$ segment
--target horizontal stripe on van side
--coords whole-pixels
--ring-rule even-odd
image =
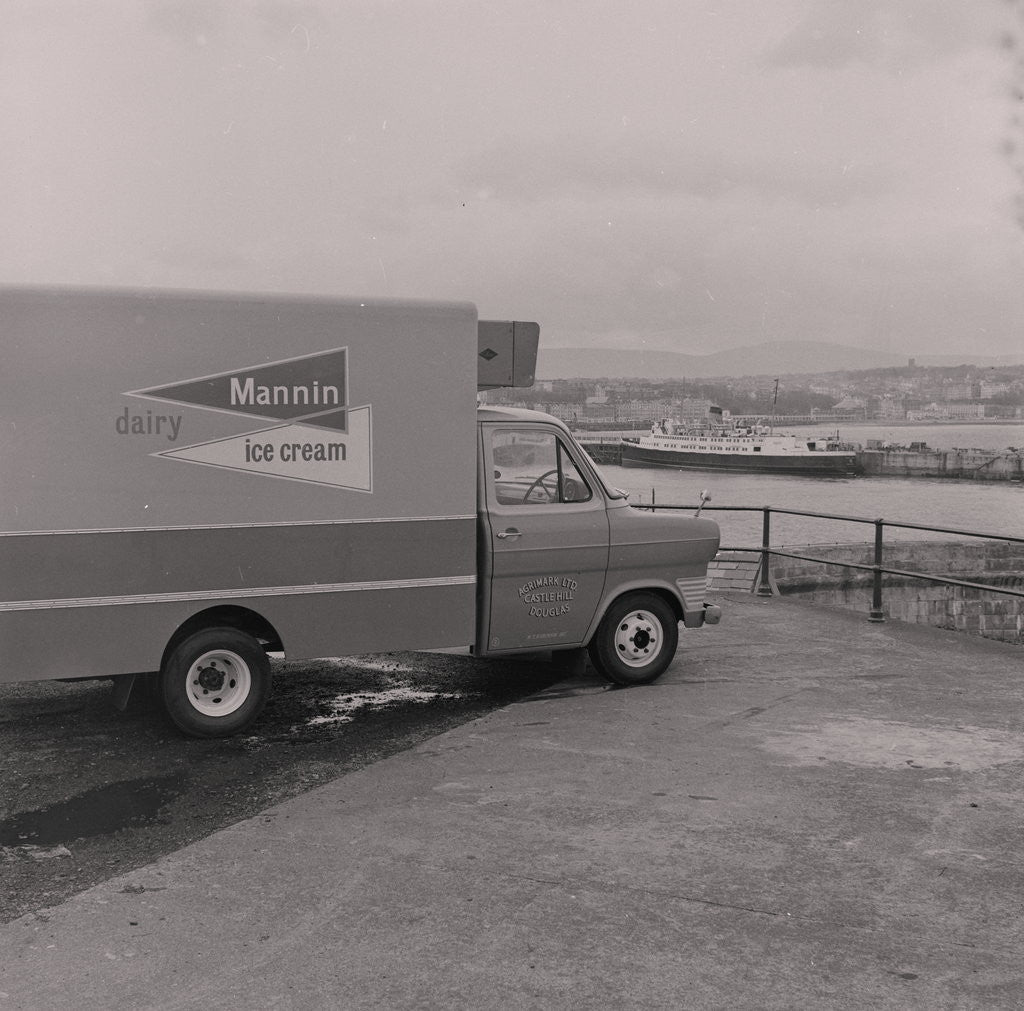
[[[183,528],[0,538],[0,600],[11,601],[162,597],[191,598],[198,594],[233,595],[273,587],[355,585],[466,577],[476,572],[476,517],[394,523],[359,523]]]
[[[456,514],[452,515],[395,517],[371,517],[355,519],[323,520],[307,520],[292,522],[262,522],[227,524],[208,524],[83,528],[73,528],[46,530],[0,531],[0,538],[33,537],[84,534],[115,534],[124,533],[196,530],[223,530],[269,528],[290,528],[324,526],[339,526],[353,524],[386,524],[440,522],[476,519],[475,514]]]
[[[13,601],[0,602],[0,612],[140,604],[204,601],[227,601],[276,596],[300,596],[312,594],[325,594],[469,585],[476,583],[475,574],[457,577],[380,581],[245,588],[176,593]]]

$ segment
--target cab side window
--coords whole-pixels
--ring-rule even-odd
[[[592,489],[579,471],[561,440],[553,433],[534,430],[502,430],[490,432],[493,467],[492,480],[495,499],[501,505],[543,505],[585,502],[593,497]]]

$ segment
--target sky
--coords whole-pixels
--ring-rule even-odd
[[[697,354],[773,341],[813,340],[907,353],[1019,354],[1024,345],[1024,0],[459,0],[5,0],[0,52],[0,284],[86,284],[470,300],[484,317],[537,320],[547,347],[655,348]]]

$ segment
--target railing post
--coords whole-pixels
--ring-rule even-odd
[[[761,560],[758,572],[758,584],[756,590],[756,595],[769,597],[773,595],[770,579],[769,569],[770,561],[770,507],[766,506],[763,509],[763,520],[762,539]]]
[[[875,534],[872,605],[869,615],[869,622],[885,622],[885,616],[882,606],[882,573],[881,568],[883,560],[883,529],[884,523],[882,519],[876,519],[875,524]]]

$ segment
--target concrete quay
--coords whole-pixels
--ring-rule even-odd
[[[1020,450],[944,449],[894,447],[887,449],[860,449],[857,454],[857,461],[865,476],[884,476],[946,478],[972,481],[1024,481],[1024,454]]]
[[[1024,808],[1024,686],[1020,647],[922,626],[868,622],[862,614],[730,591],[716,596],[725,613],[718,627],[683,632],[679,657],[659,683],[642,688],[610,689],[588,673],[323,786],[69,900],[0,927],[0,1009],[178,1008],[856,1008],[987,1009],[1024,1007],[1024,891],[1021,886],[1021,812]]]

